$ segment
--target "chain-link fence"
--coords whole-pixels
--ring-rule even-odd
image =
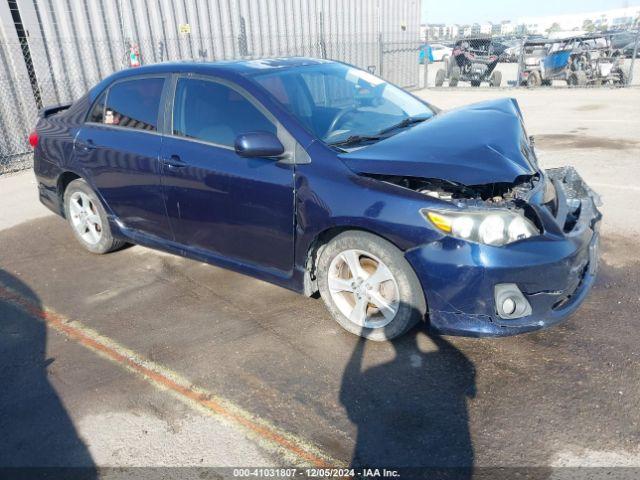
[[[53,42],[31,37],[14,42],[0,42],[0,174],[30,167],[33,153],[27,142],[28,136],[37,122],[37,109],[51,105],[69,103],[78,98],[103,78],[116,71],[141,65],[178,60],[208,61],[295,56],[306,56],[340,60],[363,68],[405,88],[420,87],[417,60],[422,43],[417,40],[385,40],[389,35],[319,35],[317,39],[310,42],[301,36],[281,35],[264,36],[257,40],[248,35],[241,27],[239,36],[209,37],[185,35],[162,39],[146,38],[135,41],[99,40],[88,38],[68,38]]]
[[[640,85],[640,61],[635,61],[640,55],[640,31],[625,32],[625,44],[616,44],[615,35],[599,34],[584,35],[562,39],[551,39],[541,38],[512,40],[507,43],[489,36],[463,38],[451,43],[429,42],[423,46],[424,52],[421,57],[431,58],[420,71],[420,84],[425,84],[429,87],[567,87],[623,87]]]

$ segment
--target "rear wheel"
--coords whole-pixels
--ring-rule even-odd
[[[481,85],[481,81],[479,80],[472,80],[470,83],[472,87],[479,87]]]
[[[567,80],[568,85],[573,86],[585,86],[587,82],[587,77],[585,72],[580,70],[574,72],[570,74]]]
[[[443,69],[439,69],[436,73],[435,80],[435,86],[440,88],[443,84],[445,79],[445,72]]]
[[[318,284],[321,295],[328,309],[336,321],[349,332],[377,341],[389,340],[405,333],[423,318],[426,312],[426,304],[421,286],[413,270],[400,250],[387,241],[367,232],[351,231],[338,235],[322,249],[318,263]]]
[[[490,84],[490,86],[495,87],[500,87],[502,78],[502,73],[499,71],[493,71],[491,75]]]
[[[75,236],[84,248],[93,253],[100,254],[111,252],[124,246],[125,242],[113,238],[106,213],[100,201],[95,193],[83,179],[76,179],[67,186],[64,195],[64,205],[65,215]]]
[[[451,68],[450,74],[449,85],[451,87],[456,87],[459,81],[460,77],[460,67],[456,65],[452,65]]]

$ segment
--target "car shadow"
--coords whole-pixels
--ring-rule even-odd
[[[340,395],[340,399],[350,419],[357,426],[357,438],[351,462],[352,467],[370,467],[389,468],[416,467],[448,472],[447,478],[471,478],[474,454],[469,428],[467,399],[475,397],[475,366],[463,353],[441,336],[428,332],[428,351],[424,351],[418,344],[420,332],[415,330],[391,342],[394,358],[390,361],[363,369],[366,346],[368,363],[375,362],[377,355],[389,356],[388,344],[358,339],[343,374]]]
[[[65,469],[64,478],[96,478],[96,473],[91,455],[75,428],[55,389],[50,383],[48,377],[48,367],[55,363],[55,358],[46,357],[47,329],[45,322],[36,314],[43,308],[37,294],[16,277],[0,269],[0,386],[0,470],[9,476],[33,473],[34,477],[41,474],[55,476],[61,473],[60,467]]]

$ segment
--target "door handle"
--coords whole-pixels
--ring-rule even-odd
[[[93,140],[89,139],[85,142],[79,141],[76,142],[76,146],[81,150],[86,152],[89,151],[96,149],[97,147],[93,141]]]
[[[162,159],[164,164],[169,168],[179,168],[186,167],[187,163],[182,160],[181,159],[179,155],[174,154],[169,157],[165,157]]]

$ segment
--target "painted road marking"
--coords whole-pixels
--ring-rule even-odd
[[[304,440],[295,436],[244,410],[229,400],[197,386],[184,377],[156,363],[142,357],[133,351],[102,335],[78,321],[70,319],[49,308],[42,307],[9,287],[0,283],[0,300],[4,300],[14,305],[30,315],[44,321],[47,325],[90,350],[128,370],[157,388],[171,393],[174,397],[205,414],[211,415],[232,425],[241,427],[264,448],[281,455],[294,465],[324,467],[336,466],[341,464],[315,446]]]

